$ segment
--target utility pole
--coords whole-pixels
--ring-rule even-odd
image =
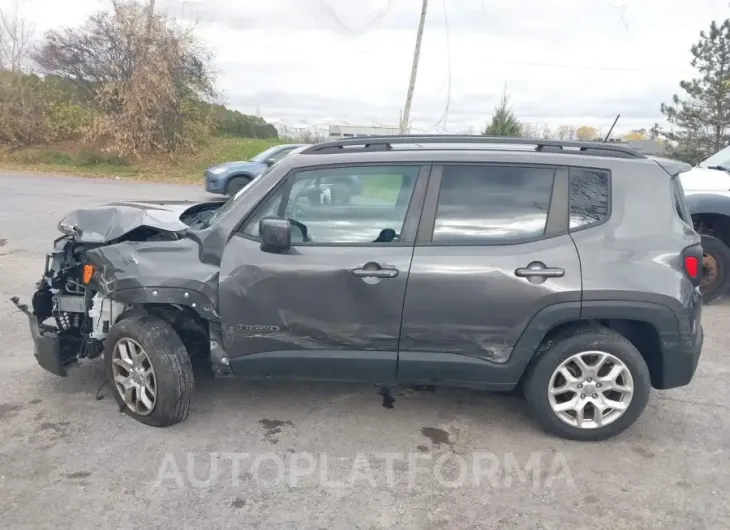
[[[421,45],[425,22],[427,12],[428,0],[423,0],[422,7],[417,35],[409,84],[405,103],[400,124],[400,135],[406,134],[409,122],[410,112],[415,85],[420,54]]]
[[[152,23],[154,19],[155,5],[156,0],[149,0],[148,13],[148,17],[147,28],[148,38],[151,31]]]

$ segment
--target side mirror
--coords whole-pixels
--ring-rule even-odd
[[[270,159],[265,160],[265,162],[264,163],[269,167],[273,166],[276,162],[276,160],[270,158]]]
[[[289,250],[291,246],[291,224],[289,220],[285,219],[270,217],[260,219],[259,226],[259,234],[261,239],[262,247],[270,250],[283,251]]]

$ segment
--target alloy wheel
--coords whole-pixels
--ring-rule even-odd
[[[553,411],[561,420],[569,425],[582,429],[593,429],[603,427],[614,422],[623,415],[630,405],[634,390],[634,381],[626,364],[612,354],[600,351],[585,351],[573,355],[561,363],[551,376],[548,393],[549,402]]]
[[[154,409],[157,396],[157,382],[153,366],[144,348],[136,341],[130,338],[121,338],[114,347],[112,354],[112,370],[114,382],[117,391],[129,409],[136,414],[143,416],[149,415]]]

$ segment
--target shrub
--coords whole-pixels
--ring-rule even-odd
[[[75,158],[76,164],[83,166],[90,166],[104,164],[116,166],[126,166],[130,165],[129,160],[121,156],[114,154],[108,154],[97,150],[89,149],[86,149],[79,151]]]

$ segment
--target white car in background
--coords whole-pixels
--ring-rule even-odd
[[[730,289],[730,145],[693,167],[688,164],[669,160],[674,166],[670,173],[677,174],[686,197],[695,230],[702,236],[703,255],[703,278],[701,286],[704,301],[708,303],[726,294]],[[664,159],[658,159],[659,164]]]

